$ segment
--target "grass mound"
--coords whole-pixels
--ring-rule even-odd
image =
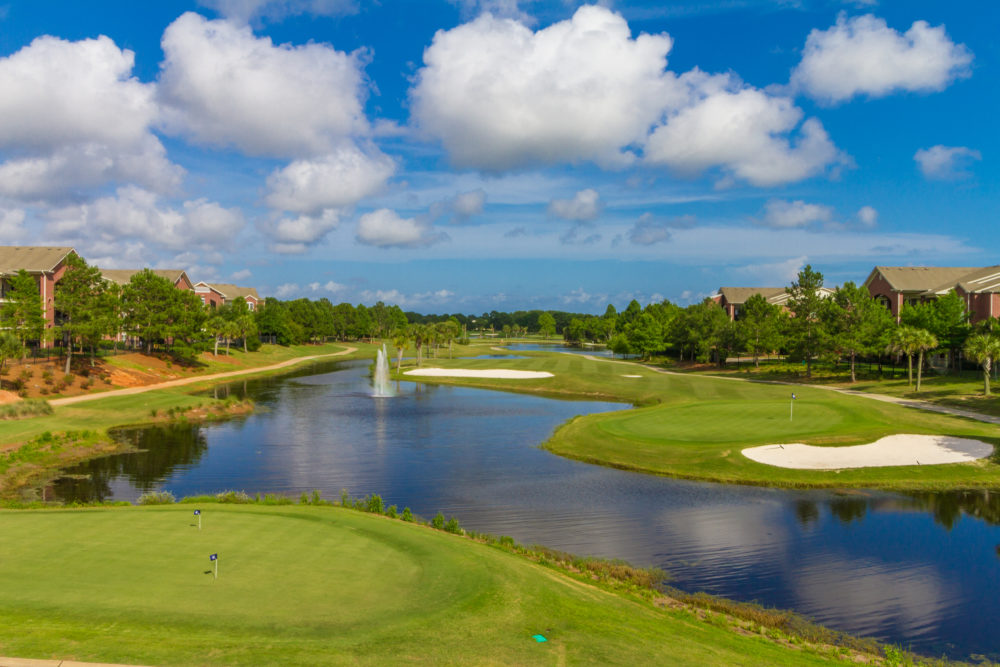
[[[5,601],[0,610],[0,655],[155,664],[557,664],[825,664],[834,657],[798,647],[793,649],[758,634],[734,632],[723,624],[704,622],[689,610],[659,607],[645,599],[611,593],[496,548],[414,525],[325,506],[202,505],[202,530],[188,504],[128,508],[0,511],[0,586]],[[218,554],[219,578],[215,581],[209,554]],[[548,638],[543,644],[532,639],[535,633]]]

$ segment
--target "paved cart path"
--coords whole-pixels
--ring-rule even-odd
[[[224,379],[285,368],[303,362],[318,359],[348,355],[356,351],[356,347],[348,347],[341,351],[334,353],[293,358],[270,366],[265,366],[178,379],[137,387],[132,387],[109,391],[50,400],[49,404],[55,407],[68,405],[115,396],[137,394],[160,389],[187,385],[205,381]],[[0,667],[5,667],[1,661]]]

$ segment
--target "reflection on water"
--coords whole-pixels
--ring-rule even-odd
[[[70,471],[90,477],[61,479],[52,490],[64,499],[133,499],[148,490],[165,489],[179,496],[231,489],[294,495],[317,488],[330,499],[347,487],[355,496],[379,492],[387,501],[429,518],[440,510],[468,527],[576,553],[618,558],[668,569],[678,586],[797,610],[834,628],[893,641],[933,655],[1000,657],[1000,639],[991,620],[1000,615],[997,545],[1000,541],[1000,495],[982,492],[903,494],[860,492],[795,491],[694,483],[613,470],[562,459],[535,447],[559,424],[579,413],[623,408],[618,404],[556,401],[518,394],[402,382],[394,399],[370,399],[368,361],[288,377],[242,382],[220,390],[253,397],[260,409],[252,416],[222,423],[127,430],[120,434],[142,452],[100,459]]]

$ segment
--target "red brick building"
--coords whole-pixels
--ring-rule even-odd
[[[21,270],[25,270],[36,278],[42,305],[46,329],[52,329],[55,325],[55,307],[54,302],[55,286],[66,271],[66,258],[75,251],[71,247],[0,246],[0,304],[5,301],[10,288],[9,277],[15,275]]]
[[[259,308],[260,298],[255,288],[249,287],[241,287],[230,284],[211,284],[201,281],[194,286],[194,290],[206,306],[213,308],[217,308],[238,298],[242,297],[247,304],[250,311],[255,311]]]
[[[954,291],[965,300],[972,323],[1000,315],[1000,266],[980,267],[896,267],[876,266],[864,283],[872,297],[887,307],[898,322],[903,305],[927,302]]]
[[[171,282],[179,289],[190,291],[194,291],[194,286],[185,271],[176,269],[152,269],[152,273]],[[133,275],[139,273],[144,269],[99,269],[104,280],[118,284],[123,286],[129,283]]]

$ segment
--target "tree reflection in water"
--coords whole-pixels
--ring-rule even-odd
[[[208,449],[208,443],[199,426],[192,424],[172,424],[165,426],[136,429],[122,429],[111,433],[116,440],[126,443],[137,451],[94,459],[64,471],[66,476],[57,479],[52,485],[52,490],[58,499],[68,502],[99,502],[113,497],[110,482],[114,479],[123,477],[143,493],[154,490],[178,467],[197,463]]]

